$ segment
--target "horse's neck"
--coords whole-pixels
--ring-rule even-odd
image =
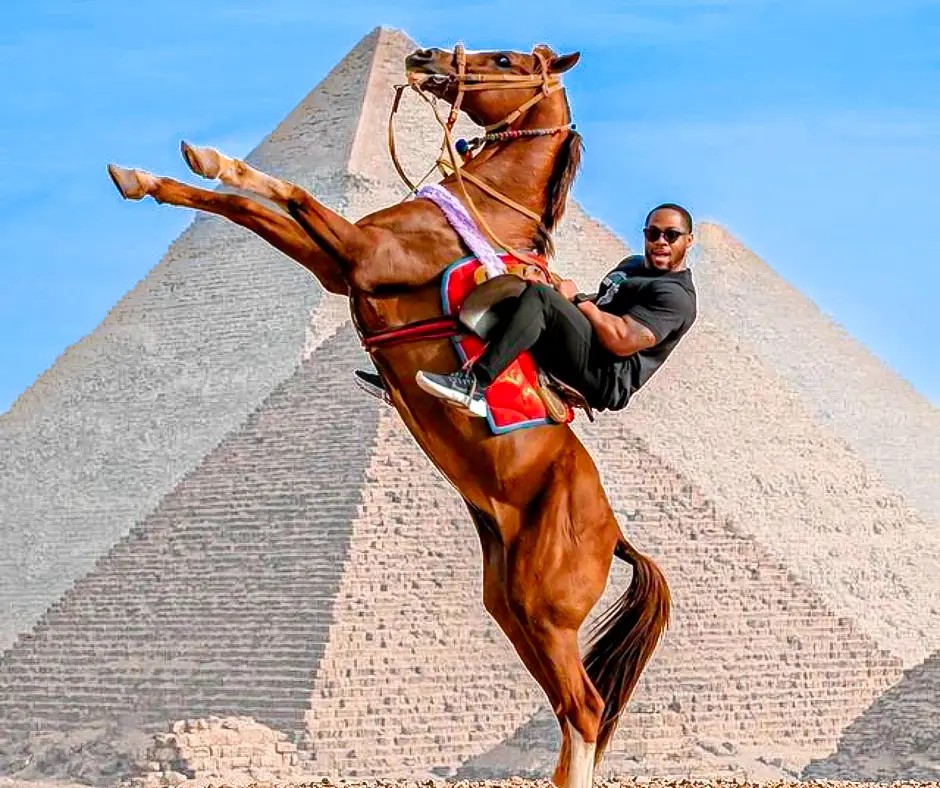
[[[548,136],[518,139],[485,148],[466,168],[474,174],[483,178],[493,187],[508,197],[541,215],[545,207],[546,193],[559,151],[566,138],[565,133]],[[362,294],[355,296],[353,308],[359,324],[376,330],[384,326],[397,326],[431,316],[440,314],[440,294],[438,280],[427,286],[412,291],[378,299]],[[527,115],[519,128],[548,128],[567,124],[570,118],[565,94],[561,91],[538,103]],[[502,212],[505,223],[495,226],[500,236],[508,229],[506,239],[512,246],[513,236],[520,244],[534,236],[534,223],[520,213],[511,210]],[[468,183],[466,187],[474,192],[474,203],[483,214],[491,213],[500,203]],[[446,182],[454,183],[453,175]]]
[[[486,149],[465,168],[471,173],[482,178],[502,194],[541,215],[545,205],[546,191],[554,170],[554,163],[567,135],[558,134],[518,139],[494,145],[492,149]],[[560,91],[538,103],[525,117],[520,129],[540,129],[561,126],[570,122],[570,116],[564,92]],[[478,206],[485,209],[485,202]]]

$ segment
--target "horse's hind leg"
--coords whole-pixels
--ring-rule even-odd
[[[555,784],[567,788],[592,788],[596,745],[605,704],[590,680],[582,665],[578,641],[578,631],[572,627],[559,626],[550,620],[536,621],[538,605],[531,605],[526,634],[541,653],[543,663],[547,663],[549,675],[560,688],[560,699],[556,712],[563,734],[563,741],[557,765],[552,779]]]
[[[293,219],[243,196],[206,190],[140,170],[128,170],[112,164],[108,168],[109,175],[124,199],[140,200],[148,195],[160,203],[190,208],[219,215],[254,232],[270,244],[311,271],[329,292],[346,295],[348,288],[342,273],[335,261],[325,253]]]
[[[566,788],[592,788],[596,745],[605,704],[583,667],[578,641],[578,627],[564,621],[566,616],[557,617],[550,611],[559,600],[540,593],[524,592],[517,588],[514,594],[514,608],[523,625],[528,640],[540,654],[540,662],[546,669],[549,681],[559,689],[559,698],[554,710],[562,728],[563,742],[553,780],[556,785]],[[511,571],[514,575],[522,567],[516,566]]]
[[[502,630],[529,672],[546,694],[554,709],[558,703],[558,692],[550,681],[546,670],[540,662],[538,653],[528,641],[524,630],[509,607],[506,590],[506,552],[495,523],[486,515],[468,504],[469,509],[480,539],[483,555],[483,595],[484,607]]]
[[[553,779],[567,788],[591,788],[596,748],[605,704],[583,666],[578,641],[578,632],[584,620],[603,593],[619,531],[598,485],[598,494],[574,506],[575,486],[584,487],[557,473],[532,519],[522,527],[508,554],[508,588],[510,605],[559,693],[559,704],[556,709],[562,728],[568,735]]]
[[[545,692],[555,714],[560,719],[559,691],[555,685],[552,673],[545,668],[538,652],[529,640],[525,630],[509,606],[507,595],[506,564],[506,552],[494,522],[468,504],[481,541],[483,553],[483,588],[484,605],[487,611],[500,627],[531,675]],[[558,763],[552,778],[556,785],[563,786],[568,772],[571,738],[568,727],[562,724],[562,745]]]

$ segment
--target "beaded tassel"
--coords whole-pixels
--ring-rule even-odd
[[[457,152],[465,162],[469,160],[476,149],[488,143],[515,140],[520,138],[546,136],[569,130],[576,130],[576,124],[568,124],[563,126],[541,129],[523,129],[489,133],[482,136],[467,140],[462,138],[457,140],[455,147]]]

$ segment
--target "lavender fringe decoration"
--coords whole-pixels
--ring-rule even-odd
[[[439,185],[432,184],[421,187],[415,196],[431,200],[443,211],[449,223],[485,268],[488,279],[506,273],[506,266],[480,231],[476,223],[461,202],[451,193]]]

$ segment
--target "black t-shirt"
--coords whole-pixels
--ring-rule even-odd
[[[610,410],[624,408],[632,393],[644,385],[665,360],[694,322],[697,314],[697,299],[691,273],[688,269],[676,272],[664,271],[647,265],[643,255],[635,255],[625,259],[602,280],[595,303],[602,311],[620,316],[628,316],[648,328],[656,338],[656,345],[626,357],[609,354],[614,373],[610,375],[605,399]]]

